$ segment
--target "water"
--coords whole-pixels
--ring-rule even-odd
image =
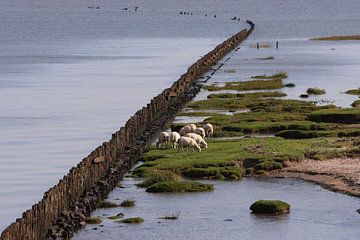
[[[74,236],[73,240],[98,239],[213,239],[292,239],[296,240],[309,239],[327,239],[331,240],[348,239],[359,239],[360,215],[355,211],[360,205],[360,199],[328,191],[318,186],[298,180],[284,179],[254,179],[250,178],[238,182],[206,181],[215,184],[215,191],[207,193],[169,194],[156,194],[146,193],[144,189],[138,188],[133,184],[139,181],[132,179],[125,179],[123,183],[124,189],[117,188],[109,196],[110,201],[119,203],[128,197],[136,200],[136,206],[132,208],[117,208],[96,210],[93,215],[103,218],[102,226],[96,225],[88,225]],[[291,210],[289,214],[277,216],[257,216],[250,213],[249,206],[258,199],[280,199],[291,204]],[[115,222],[106,218],[124,212],[125,217],[141,217],[146,221],[136,225],[129,225]],[[179,220],[164,220],[160,218],[180,211]]]
[[[309,85],[325,86],[329,93],[326,98],[335,96],[339,105],[347,105],[357,97],[341,95],[337,92],[359,87],[359,69],[358,42],[325,43],[305,41],[310,37],[333,35],[352,34],[360,32],[358,0],[349,0],[345,3],[335,0],[321,0],[314,2],[310,0],[245,0],[240,2],[233,0],[195,1],[155,0],[119,1],[115,0],[99,1],[95,0],[61,1],[36,0],[32,1],[20,0],[9,1],[0,0],[0,208],[0,231],[34,203],[41,199],[42,194],[70,169],[98,145],[107,140],[129,117],[163,89],[170,86],[193,62],[226,38],[246,26],[245,19],[253,19],[256,23],[256,29],[251,37],[223,68],[236,68],[236,74],[218,72],[211,78],[217,81],[246,79],[255,74],[270,73],[279,70],[289,71],[289,81],[299,85],[294,89],[287,89],[288,94],[295,97]],[[273,41],[280,40],[280,50],[264,49],[257,51],[247,46],[258,41]],[[274,54],[275,60],[259,62],[245,60]],[[179,11],[190,11],[193,15],[179,15]],[[240,22],[230,20],[234,15],[241,18]],[[140,7],[137,13],[132,9],[136,6]],[[88,9],[90,5],[101,9]],[[122,11],[126,6],[131,10]]]

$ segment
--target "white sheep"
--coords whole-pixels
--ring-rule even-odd
[[[199,135],[195,133],[188,133],[184,136],[187,137],[194,139],[199,146],[203,148],[207,148],[208,147],[207,144],[203,138]]]
[[[185,125],[185,126],[181,128],[179,132],[180,136],[184,136],[186,133],[190,133],[195,131],[196,127],[196,125],[194,124],[189,124]]]
[[[212,139],[213,137],[214,129],[212,124],[208,123],[206,123],[203,127],[204,131],[205,129],[205,134],[207,138],[211,138]]]
[[[205,132],[204,128],[198,127],[197,127],[194,132],[195,133],[199,135],[203,138],[205,138],[206,135]]]
[[[179,150],[185,148],[188,150],[190,148],[194,151],[202,152],[201,151],[201,149],[194,139],[187,137],[180,137],[178,141]]]
[[[179,137],[180,139],[180,134],[176,132],[170,132],[169,135],[169,140],[172,144],[172,146],[175,150],[177,148]]]
[[[161,132],[158,137],[158,143],[157,141],[156,145],[158,149],[162,147],[162,145],[168,143],[170,138],[169,137],[169,133],[167,132]]]

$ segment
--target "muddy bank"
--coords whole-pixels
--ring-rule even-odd
[[[347,194],[353,196],[360,197],[360,158],[334,158],[336,159],[318,160],[306,160],[299,162],[292,162],[290,166],[279,171],[274,171],[269,174],[270,177],[283,178],[285,177],[290,178],[294,178],[316,183],[330,190]]]

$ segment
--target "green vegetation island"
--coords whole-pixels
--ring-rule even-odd
[[[196,181],[210,179],[235,181],[247,176],[270,177],[294,177],[316,182],[333,190],[353,195],[360,196],[360,189],[356,182],[360,180],[360,176],[347,172],[346,168],[351,164],[353,173],[360,170],[360,165],[353,162],[359,160],[360,146],[360,109],[355,107],[349,108],[339,108],[334,105],[325,105],[319,106],[312,101],[285,99],[286,94],[282,92],[283,88],[295,86],[285,81],[288,76],[286,72],[280,72],[270,76],[262,75],[252,77],[247,81],[233,81],[220,85],[216,84],[204,85],[202,89],[209,92],[207,99],[189,102],[184,111],[180,112],[177,116],[188,117],[190,122],[192,117],[204,117],[203,122],[192,122],[198,126],[202,126],[207,123],[212,123],[214,130],[213,138],[205,138],[208,148],[202,148],[201,152],[185,151],[168,147],[159,149],[154,146],[147,151],[142,158],[143,164],[132,171],[133,176],[145,179],[138,186],[146,188],[147,192],[155,193],[172,192],[193,192],[214,191],[214,185]],[[188,124],[182,123],[173,123],[170,127],[172,131],[178,131]],[[310,93],[316,94],[324,93],[325,89],[316,89]],[[224,93],[224,90],[234,90],[240,93]],[[327,179],[323,178],[326,173]],[[337,170],[333,171],[335,165]]]

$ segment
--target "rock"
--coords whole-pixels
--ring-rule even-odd
[[[286,213],[290,211],[290,206],[288,203],[278,200],[258,200],[250,206],[250,211],[251,209],[252,213],[259,214],[275,214]]]

